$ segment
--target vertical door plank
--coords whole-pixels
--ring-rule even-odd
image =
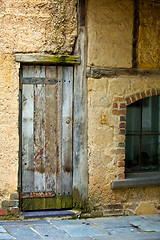
[[[34,100],[35,100],[34,113],[34,161],[34,191],[36,192],[41,191],[45,191],[45,87],[41,85],[43,84],[37,84],[39,85],[35,85]]]
[[[45,87],[46,101],[46,126],[45,131],[46,151],[46,158],[45,177],[45,187],[46,191],[52,191],[56,192],[56,178],[57,158],[57,83],[53,85],[46,85]],[[46,66],[46,78],[57,78],[57,74],[56,67],[51,66],[53,67],[48,66],[47,68]],[[56,199],[54,198],[46,198],[45,202],[46,208],[47,209],[56,208]]]
[[[34,173],[33,175],[34,167],[34,133],[33,124],[34,108],[33,89],[33,85],[23,85],[22,92],[22,173],[23,177],[22,182],[22,192],[28,192],[33,191],[34,179]]]
[[[63,82],[62,103],[62,193],[63,197],[62,202],[62,208],[64,207],[68,208],[72,207],[72,112],[73,92],[73,67],[63,67]]]
[[[59,66],[58,69],[58,83],[57,100],[58,107],[57,118],[57,128],[58,133],[57,138],[58,136],[57,145],[58,143],[57,154],[57,180],[56,184],[57,202],[57,207],[58,209],[62,208],[62,202],[61,198],[62,194],[62,158],[62,89],[63,75],[62,71],[63,67]]]
[[[28,76],[29,72],[29,66],[27,65],[23,65],[22,67],[22,71],[23,77],[29,77],[29,74]]]
[[[37,84],[39,85],[34,85],[34,192],[43,191],[45,190],[45,87],[41,84]],[[39,66],[29,66],[29,76],[32,77],[37,77],[41,78],[45,77],[45,67]],[[38,201],[34,201],[36,206]]]

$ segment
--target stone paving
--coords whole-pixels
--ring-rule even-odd
[[[160,240],[160,215],[152,215],[148,216],[137,216],[119,217],[97,218],[82,219],[72,220],[60,220],[52,218],[43,220],[9,221],[0,221],[0,240],[8,240],[12,239],[22,240],[43,239],[72,240],[113,240],[111,239],[118,240]]]

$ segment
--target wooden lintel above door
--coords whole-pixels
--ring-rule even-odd
[[[81,58],[77,56],[71,55],[58,55],[40,54],[15,54],[15,60],[18,62],[28,64],[39,64],[58,65],[67,65],[80,64],[81,62]]]

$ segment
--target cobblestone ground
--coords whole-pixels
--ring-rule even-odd
[[[19,240],[46,239],[58,239],[66,240],[70,239],[75,240],[90,240],[92,239],[97,240],[101,240],[105,239],[108,240],[112,239],[117,240],[136,240],[160,240],[160,215],[153,215],[149,216],[136,216],[120,217],[98,218],[90,218],[86,220],[81,219],[79,220],[56,220],[53,218],[43,220],[39,220],[13,221],[0,221],[0,240],[6,240],[15,239]]]

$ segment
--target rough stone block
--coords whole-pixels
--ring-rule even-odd
[[[154,203],[150,202],[143,202],[141,203],[140,203],[138,207],[137,207],[135,212],[137,213],[135,214],[141,215],[145,214],[146,215],[151,215],[156,213],[156,211]]]
[[[102,217],[103,216],[103,212],[101,211],[93,211],[90,213],[90,217],[94,218],[98,217]]]
[[[18,193],[11,193],[10,196],[10,200],[18,200],[19,198],[19,197]]]
[[[2,202],[2,208],[8,209],[7,208],[9,207],[9,201],[5,200],[3,201]]]

